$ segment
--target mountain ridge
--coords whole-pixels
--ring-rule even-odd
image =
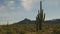
[[[32,20],[25,18],[25,19],[16,23],[13,24],[36,24],[37,23],[36,20]],[[43,22],[46,24],[60,24],[60,19],[52,19],[54,20],[49,20]]]

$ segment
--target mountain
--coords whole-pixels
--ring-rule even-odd
[[[33,21],[29,19],[25,18],[25,19],[14,24],[36,24],[37,23],[36,20],[33,20]],[[60,19],[52,19],[54,20],[49,20],[43,22],[46,24],[60,24]]]
[[[32,21],[29,19],[25,18],[25,19],[14,24],[35,24],[36,22],[37,21]]]
[[[46,24],[60,24],[60,19],[55,19],[51,20],[45,21]]]

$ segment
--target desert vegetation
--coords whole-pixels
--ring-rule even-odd
[[[43,24],[42,26],[42,30],[40,30],[36,31],[36,25],[34,24],[21,24],[23,25],[16,24],[18,25],[14,24],[16,25],[8,25],[8,28],[7,25],[3,25],[1,26],[0,24],[0,34],[60,34],[60,25],[55,24],[51,25]]]

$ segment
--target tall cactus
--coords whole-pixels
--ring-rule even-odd
[[[44,12],[43,22],[45,19],[45,14]]]
[[[42,1],[40,1],[40,12],[38,9],[38,14],[36,18],[37,25],[36,23],[37,27],[37,30],[41,30],[42,28],[42,23],[44,22],[45,18],[45,13],[43,13],[42,5]]]

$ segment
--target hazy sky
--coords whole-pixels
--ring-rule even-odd
[[[38,10],[40,6],[40,0],[0,0],[0,24],[6,24],[8,20],[10,24],[11,23],[16,22],[23,20],[25,18],[32,19],[30,20],[35,20],[36,16],[37,16]],[[43,9],[46,14],[46,20],[55,19],[60,18],[60,0],[42,0],[43,4],[42,2],[43,6]]]

